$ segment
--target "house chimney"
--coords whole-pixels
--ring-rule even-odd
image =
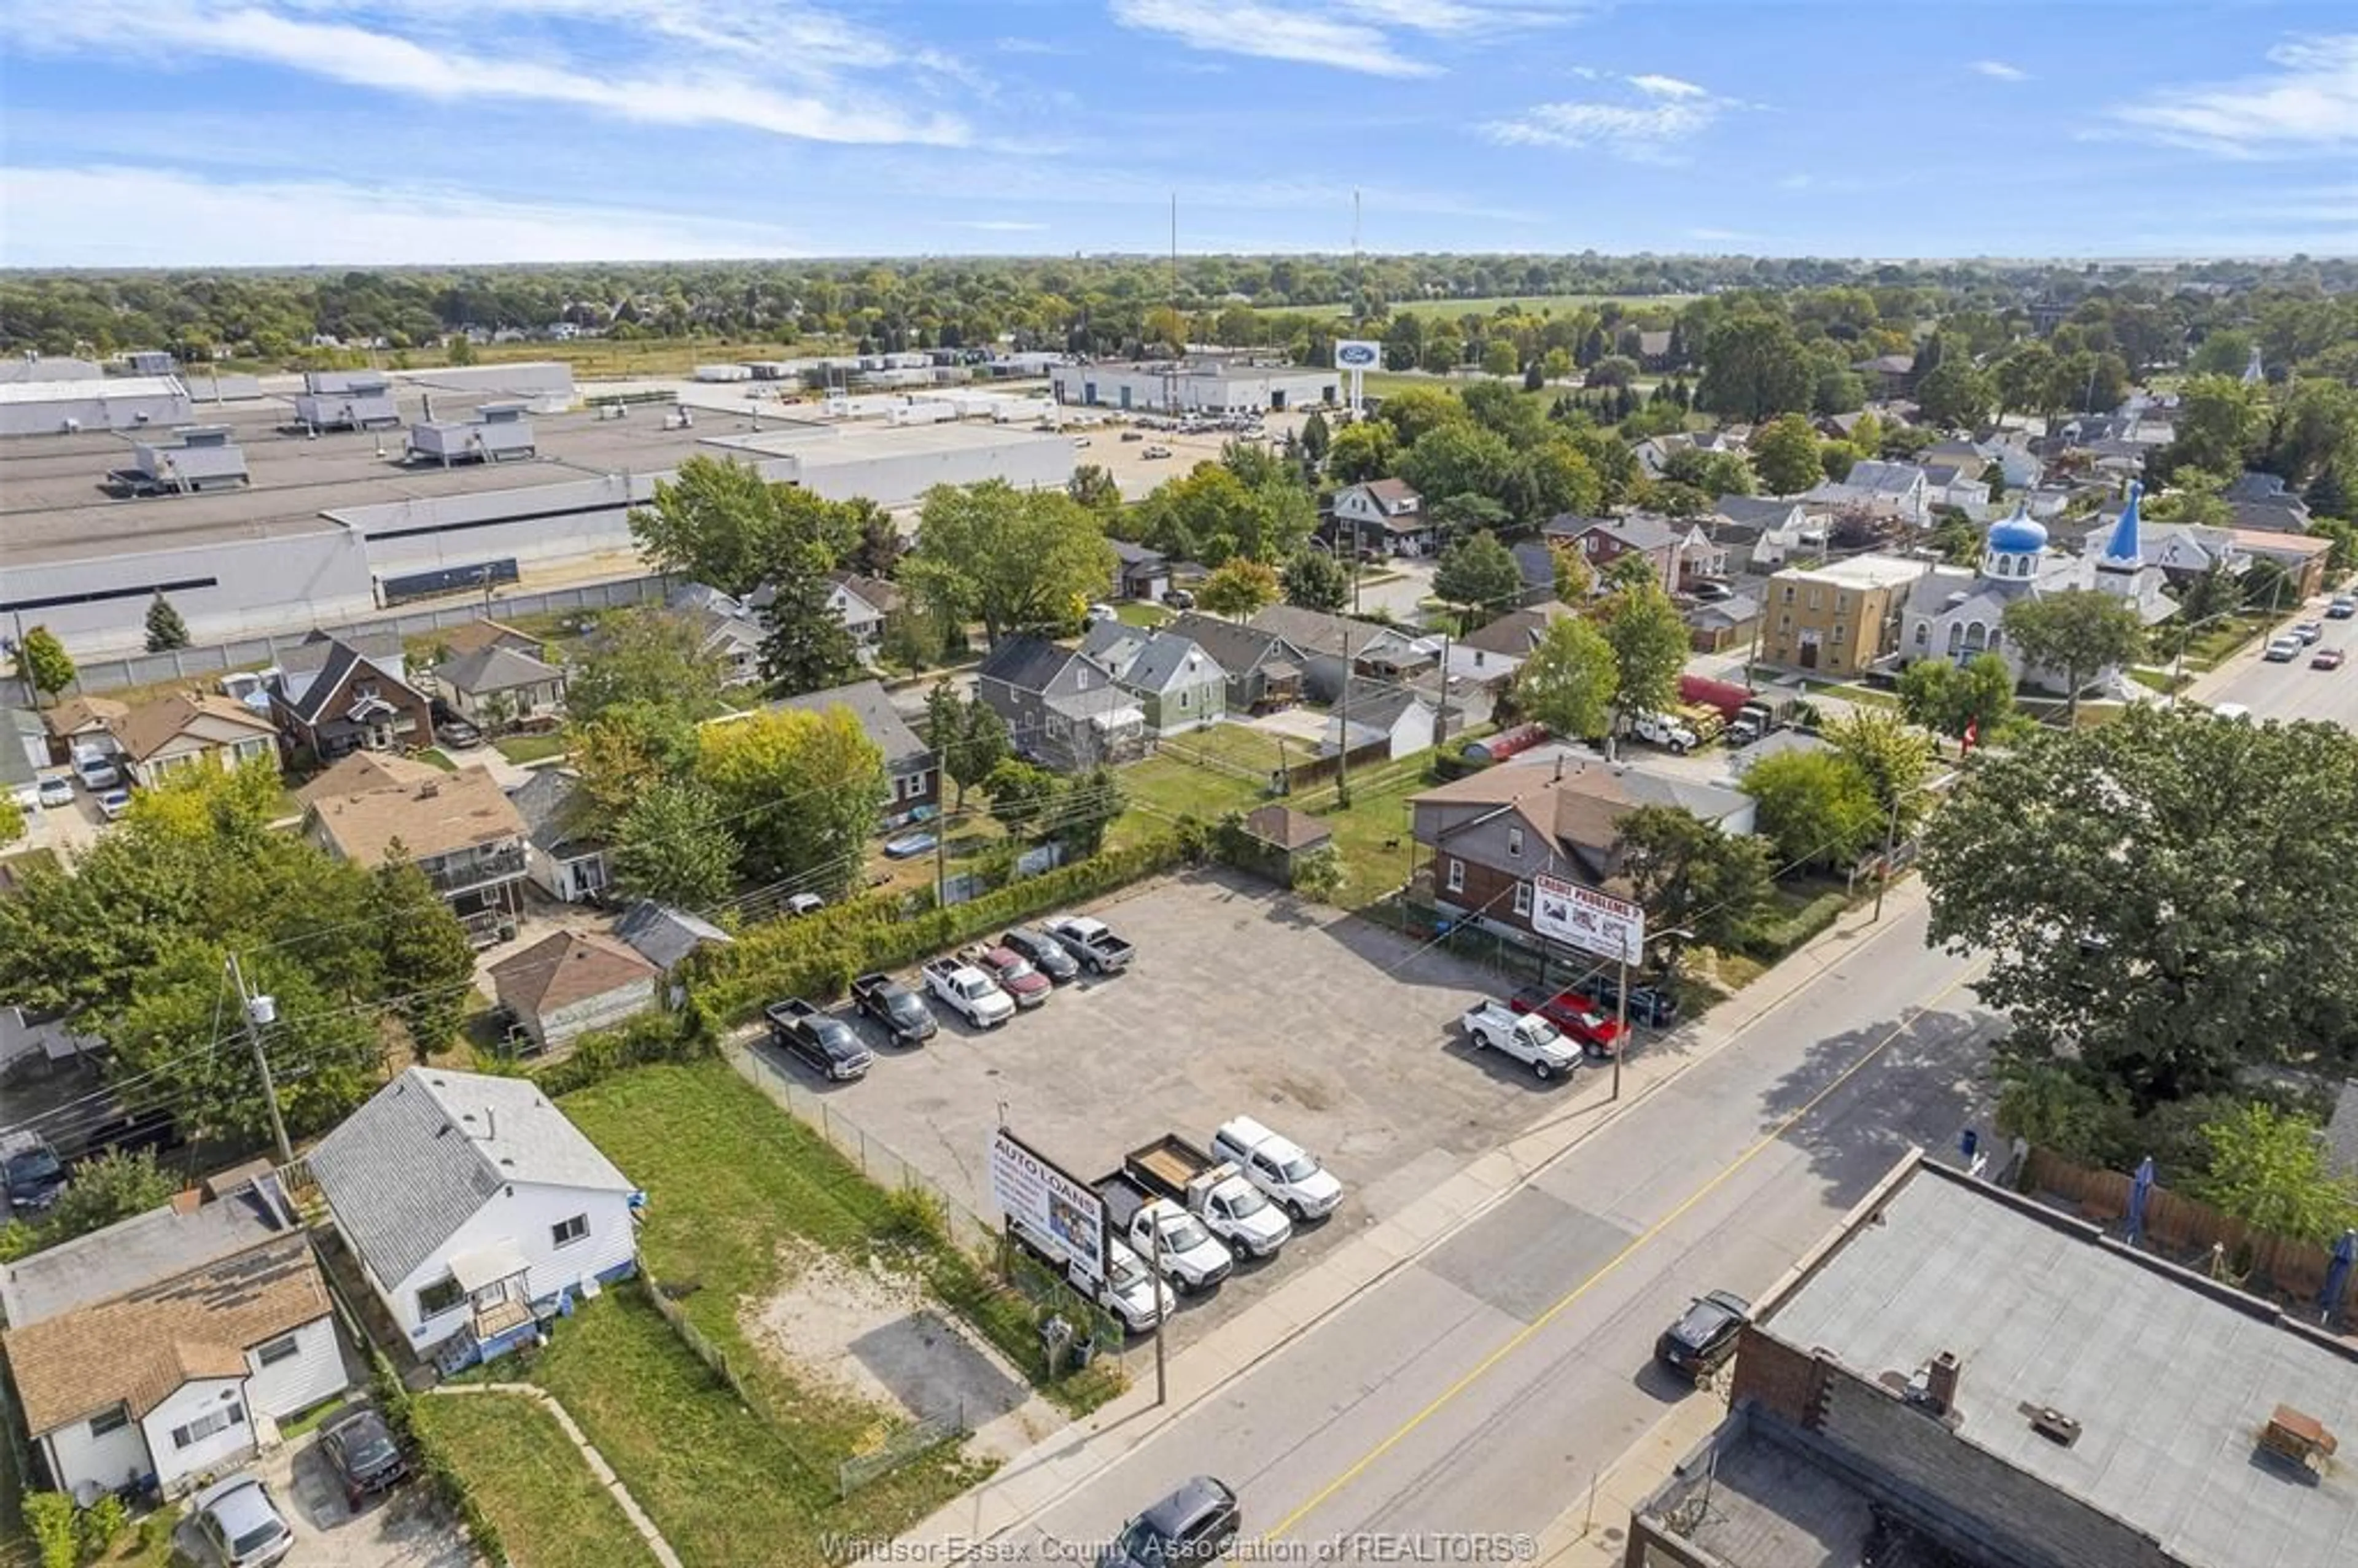
[[[1936,1356],[1927,1368],[1927,1400],[1937,1413],[1945,1414],[1953,1408],[1961,1375],[1961,1363],[1954,1354],[1944,1350]]]

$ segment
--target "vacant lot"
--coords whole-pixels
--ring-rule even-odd
[[[1141,954],[1130,973],[1063,988],[1045,1007],[981,1036],[951,1022],[922,1051],[882,1050],[868,1079],[830,1092],[827,1102],[979,1215],[991,1216],[984,1155],[999,1115],[1036,1147],[1087,1179],[1113,1170],[1125,1152],[1174,1130],[1201,1144],[1227,1117],[1249,1113],[1317,1151],[1353,1190],[1336,1219],[1305,1231],[1268,1270],[1305,1268],[1343,1238],[1404,1206],[1429,1184],[1585,1089],[1539,1087],[1526,1073],[1468,1054],[1454,1028],[1459,1013],[1487,989],[1481,970],[1368,924],[1221,873],[1164,881],[1104,911]],[[1180,1336],[1257,1292],[1254,1269],[1181,1314]]]
[[[423,1398],[416,1402],[416,1419],[442,1444],[459,1470],[468,1478],[515,1568],[574,1568],[590,1563],[624,1568],[654,1563],[611,1496],[596,1481],[584,1458],[548,1412],[528,1396],[495,1393]]]

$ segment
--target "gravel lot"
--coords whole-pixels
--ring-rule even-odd
[[[1184,1307],[1174,1329],[1183,1337],[1253,1294],[1259,1269],[1298,1270],[1358,1229],[1398,1211],[1422,1190],[1560,1103],[1565,1085],[1541,1086],[1512,1063],[1470,1053],[1456,1034],[1455,1019],[1487,988],[1478,969],[1362,922],[1228,874],[1202,873],[1156,881],[1099,912],[1141,950],[1130,973],[1064,987],[1045,1006],[981,1036],[946,1017],[935,1042],[916,1051],[894,1050],[871,1034],[879,1060],[867,1080],[827,1092],[827,1104],[987,1219],[996,1215],[987,1192],[986,1147],[1001,1116],[1029,1142],[1087,1180],[1117,1168],[1123,1153],[1174,1130],[1202,1145],[1227,1117],[1248,1113],[1314,1150],[1350,1189],[1336,1217],[1301,1232],[1277,1260],[1241,1271],[1213,1297]],[[800,1087],[817,1085],[791,1067]]]

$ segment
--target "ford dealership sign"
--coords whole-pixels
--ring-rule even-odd
[[[1379,368],[1381,363],[1381,344],[1372,341],[1341,341],[1335,345],[1335,363],[1340,369],[1363,371]]]

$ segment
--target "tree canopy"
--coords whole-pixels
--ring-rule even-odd
[[[1593,621],[1571,615],[1550,622],[1535,647],[1516,673],[1513,698],[1519,710],[1559,737],[1587,739],[1604,734],[1617,690],[1617,670],[1613,649]]]
[[[1077,622],[1087,603],[1110,589],[1117,557],[1098,517],[1061,491],[1023,492],[997,480],[963,486],[938,486],[927,492],[921,509],[917,546],[903,563],[902,580],[946,621],[980,621],[992,644],[1011,631],[1061,631]]]
[[[2014,600],[2003,614],[2003,629],[2029,666],[2061,678],[2071,719],[2076,721],[2080,694],[2090,681],[2104,670],[2130,663],[2145,645],[2144,624],[2134,606],[2124,598],[2096,589],[2068,589]]]

